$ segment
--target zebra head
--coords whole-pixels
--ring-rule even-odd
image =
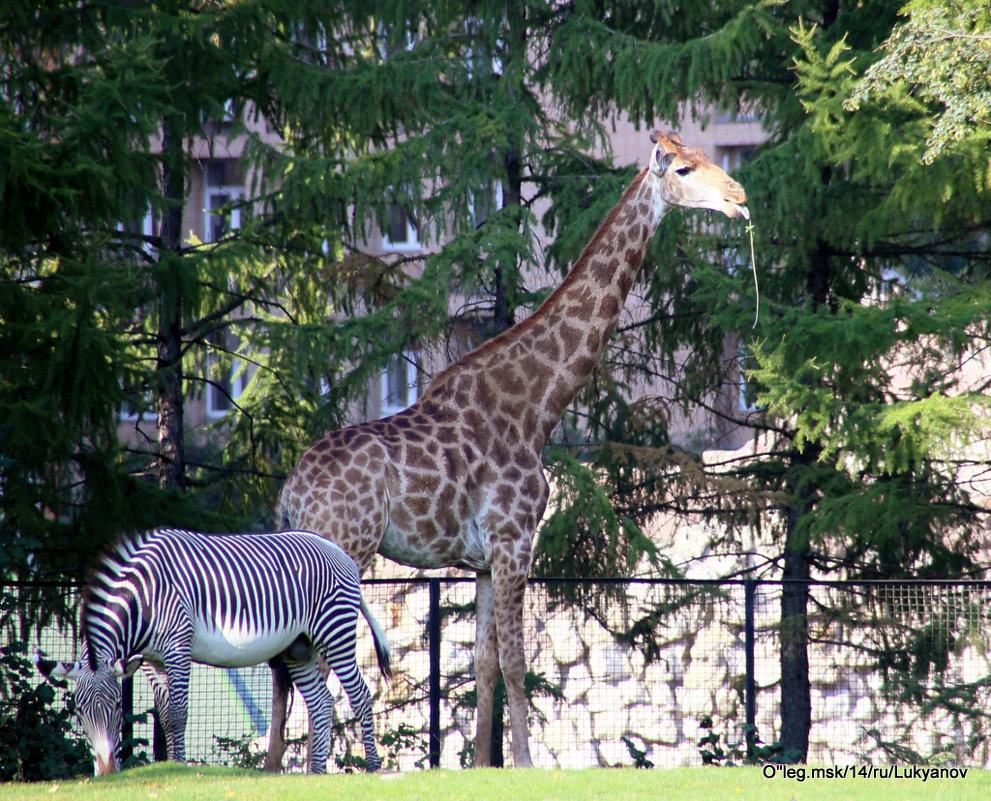
[[[75,663],[44,660],[36,654],[35,663],[39,671],[52,681],[69,680],[76,683],[74,694],[75,710],[82,724],[94,761],[94,774],[98,777],[120,771],[120,749],[123,717],[121,689],[121,679],[132,675],[140,663],[140,658],[133,659],[126,663],[121,659],[110,662],[95,660],[95,667],[91,665],[84,652],[83,659]]]

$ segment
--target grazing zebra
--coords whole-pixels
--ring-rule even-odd
[[[171,760],[184,761],[189,678],[191,661],[230,668],[283,660],[307,705],[313,732],[309,768],[312,773],[325,773],[334,702],[317,662],[321,655],[341,681],[362,729],[367,769],[374,772],[381,764],[374,742],[370,693],[358,669],[355,656],[357,614],[360,609],[370,624],[382,673],[390,675],[387,641],[362,599],[356,565],[339,547],[309,532],[210,535],[173,529],[159,529],[121,540],[101,558],[84,591],[80,617],[84,640],[81,662],[65,664],[36,659],[39,670],[49,677],[76,679],[75,703],[92,751],[96,776],[118,771],[122,716],[120,680],[141,666],[151,681]]]

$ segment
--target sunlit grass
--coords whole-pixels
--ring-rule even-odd
[[[965,801],[991,798],[991,772],[970,770],[965,778],[921,780],[921,778],[871,779],[854,775],[844,779],[811,779],[807,770],[805,780],[778,775],[770,778],[759,768],[707,768],[636,770],[632,769],[564,770],[505,770],[433,771],[383,775],[273,776],[258,772],[209,767],[156,764],[103,779],[0,785],[0,799],[14,801],[25,799],[60,799],[76,801],[131,801],[165,799],[180,801],[255,801],[313,801],[325,799],[336,801],[527,801],[561,800],[658,801],[749,799],[760,801],[851,800],[880,801],[903,801],[907,799],[959,799]]]

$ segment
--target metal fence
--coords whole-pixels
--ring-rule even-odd
[[[525,617],[531,708],[531,748],[536,766],[569,768],[624,765],[684,766],[733,757],[753,730],[764,746],[778,739],[780,694],[780,581],[618,581],[602,582],[533,580],[529,587]],[[958,766],[991,767],[991,582],[811,582],[809,610],[809,651],[812,709],[809,761],[822,764],[947,762]],[[392,640],[395,676],[389,684],[378,677],[367,627],[360,626],[359,658],[375,699],[376,727],[389,767],[408,770],[433,764],[450,768],[469,763],[474,721],[472,662],[474,643],[474,582],[444,578],[415,580],[375,580],[364,583],[364,595]],[[232,764],[266,748],[272,680],[267,666],[233,670],[194,666],[186,747],[191,760]],[[332,755],[344,763],[359,739],[349,726],[347,701],[332,679],[340,724]],[[47,630],[40,644],[48,657],[69,658],[79,649],[71,631]],[[133,708],[139,712],[152,706],[150,689],[140,675],[133,681]],[[306,731],[305,704],[293,703],[289,735],[302,740]],[[301,744],[287,755],[290,769],[303,769],[306,750]],[[138,723],[133,735],[151,743],[152,723]]]

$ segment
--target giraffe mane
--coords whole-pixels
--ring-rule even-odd
[[[507,339],[514,339],[524,335],[535,326],[549,313],[547,309],[552,308],[557,297],[568,291],[570,285],[579,280],[580,266],[586,262],[615,222],[616,218],[623,209],[626,199],[638,190],[648,171],[646,167],[638,174],[627,188],[621,198],[609,212],[571,267],[567,276],[545,299],[531,315],[490,339],[441,371],[428,385],[421,399],[426,400],[436,388],[443,386],[452,373],[459,373],[464,367],[487,358],[490,352],[499,349]]]

